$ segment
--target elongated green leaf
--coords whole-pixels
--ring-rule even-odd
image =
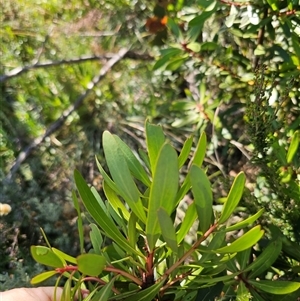
[[[124,218],[128,221],[130,217],[130,214],[128,210],[125,206],[124,204],[119,198],[113,189],[108,185],[106,181],[104,181],[103,185],[103,189],[108,201],[118,215],[120,215],[120,211],[121,211]]]
[[[123,198],[128,204],[132,211],[144,222],[146,221],[146,217],[144,209],[142,203],[140,199],[140,194],[132,177],[128,166],[122,152],[117,143],[113,135],[106,130],[103,134],[103,147],[107,164],[109,168],[110,173]]]
[[[61,299],[61,301],[67,301],[71,300],[71,278],[68,278],[63,288]]]
[[[161,127],[156,125],[151,124],[147,122],[146,123],[145,127],[146,131],[146,138],[148,153],[149,156],[152,175],[153,175],[155,171],[154,169],[156,164],[157,158],[163,145],[165,141],[165,137]]]
[[[284,281],[276,281],[262,280],[258,281],[254,280],[248,280],[249,284],[250,284],[259,289],[265,292],[278,295],[282,295],[291,293],[299,289],[300,287],[300,282]]]
[[[216,283],[221,281],[225,281],[229,280],[234,279],[234,277],[240,274],[240,271],[238,271],[238,272],[223,276],[212,278],[204,277],[206,278],[197,278],[194,280],[196,284],[197,283],[202,284],[202,283],[211,284]]]
[[[236,230],[244,228],[252,224],[261,216],[265,209],[263,208],[257,212],[257,213],[242,221],[234,225],[230,226],[225,229],[226,231],[227,232]]]
[[[93,276],[98,276],[103,270],[105,266],[106,262],[106,260],[104,256],[96,254],[88,253],[89,254],[84,254],[80,255],[76,258],[79,271],[86,275]]]
[[[212,215],[213,213],[212,208],[212,204],[213,198],[210,183],[206,175],[202,169],[196,165],[192,165],[190,172],[190,178],[192,186],[192,191],[197,212],[199,220],[199,224],[202,234],[206,232],[210,226],[212,222]]]
[[[190,136],[185,142],[182,149],[178,159],[179,168],[181,168],[184,164],[188,158],[188,157],[190,153],[193,141],[193,136]]]
[[[160,230],[158,222],[157,212],[159,208],[164,208],[166,212],[170,215],[173,211],[176,204],[176,196],[178,188],[179,177],[177,153],[169,144],[165,144],[159,153],[155,168],[155,172],[153,175],[153,180],[150,192],[149,199],[149,204],[147,221],[146,228],[146,233],[150,249],[153,250],[156,241],[160,233]]]
[[[31,249],[31,254],[35,261],[42,264],[52,267],[59,268],[64,267],[66,264],[64,260],[56,254],[49,248],[44,246],[31,246],[30,251]]]
[[[287,158],[287,163],[291,163],[293,159],[293,158],[297,151],[299,146],[300,132],[299,130],[294,133],[289,147],[288,150],[286,160]]]
[[[57,272],[55,271],[46,271],[48,272],[44,272],[35,276],[31,279],[30,283],[34,285],[44,281],[57,274]]]
[[[158,293],[163,284],[162,280],[161,282],[155,284],[150,287],[140,291],[126,298],[125,298],[121,300],[128,301],[146,301],[153,300],[154,298]]]
[[[191,166],[193,164],[199,166],[197,167],[201,167],[206,153],[206,150],[207,140],[205,132],[202,132],[202,133],[198,142],[196,148],[194,155],[190,163]]]
[[[81,214],[79,203],[76,194],[76,193],[73,189],[72,193],[72,197],[75,209],[76,209],[77,213],[77,224],[79,237],[80,251],[82,254],[84,250],[84,239],[83,226]]]
[[[137,240],[137,226],[136,228],[137,219],[136,215],[132,212],[129,219],[128,224],[128,240],[132,247],[135,247]]]
[[[270,242],[270,243],[264,251],[257,257],[255,261],[250,264],[244,271],[253,271],[249,274],[249,278],[254,278],[258,276],[269,268],[270,268],[273,263],[275,262],[279,255],[281,251],[282,246],[282,242],[280,238]]]
[[[249,264],[249,260],[252,253],[252,248],[249,248],[241,252],[237,253],[236,258],[239,264],[239,268],[240,270],[244,270],[247,265]]]
[[[53,247],[51,249],[54,253],[60,257],[62,261],[66,261],[71,263],[76,264],[76,258],[65,253],[60,250]]]
[[[249,289],[250,292],[253,298],[253,300],[258,301],[266,301],[264,297],[263,297],[257,292],[255,288],[250,286]]]
[[[194,203],[192,203],[188,208],[183,219],[182,224],[181,222],[180,228],[177,234],[177,244],[180,244],[187,234],[191,228],[195,221],[197,217],[197,213],[196,208]]]
[[[178,253],[178,248],[175,230],[172,219],[171,219],[169,215],[163,208],[159,208],[158,212],[157,212],[159,224],[161,229],[162,235],[165,241],[174,253]]]
[[[215,251],[218,253],[228,253],[239,252],[247,249],[251,247],[257,243],[260,240],[264,233],[263,229],[262,231],[260,225],[258,225],[250,230],[242,236],[233,242],[229,245],[218,249]]]
[[[95,197],[81,175],[76,169],[74,175],[75,181],[78,191],[85,206],[88,211],[93,218],[96,222],[103,230],[107,236],[114,240],[117,244],[129,253],[134,253],[140,255],[142,254],[136,250],[132,247],[121,233],[114,223],[112,219],[108,217],[95,198]]]
[[[126,143],[123,142],[118,136],[114,135],[113,135],[120,148],[121,149],[126,160],[129,168],[132,173],[135,177],[136,178],[142,182],[147,186],[150,186],[151,182],[145,170],[142,165],[137,158],[133,153]]]
[[[93,224],[93,223],[89,225],[91,229],[90,234],[90,238],[95,254],[101,255],[102,253],[101,248],[103,241],[103,239],[100,231],[96,224]]]
[[[107,301],[112,295],[112,290],[115,280],[115,278],[113,278],[113,279],[101,288],[97,293],[93,299],[93,300],[102,301]]]
[[[236,177],[233,183],[222,211],[221,216],[219,220],[219,224],[221,224],[227,221],[227,220],[231,215],[237,206],[242,196],[244,188],[245,182],[245,174],[241,171]]]

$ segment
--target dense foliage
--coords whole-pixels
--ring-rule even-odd
[[[266,210],[260,220],[266,230],[265,240],[283,236],[283,249],[275,267],[285,279],[294,279],[299,276],[300,247],[299,171],[300,167],[299,134],[300,59],[300,5],[295,1],[205,1],[97,1],[30,1],[25,4],[21,0],[1,1],[1,60],[0,64],[1,104],[1,156],[0,167],[1,187],[0,202],[11,206],[12,210],[7,216],[1,211],[0,228],[1,284],[5,288],[28,285],[30,277],[41,271],[41,267],[33,263],[29,253],[30,245],[41,243],[42,238],[39,227],[43,228],[52,245],[73,256],[78,255],[80,249],[76,223],[76,212],[72,204],[73,172],[76,167],[88,182],[100,191],[102,187],[102,177],[95,164],[94,155],[98,155],[101,163],[103,154],[101,137],[105,129],[118,134],[137,155],[138,148],[145,148],[144,135],[144,122],[147,116],[153,123],[161,123],[168,137],[179,152],[187,137],[192,133],[197,137],[204,131],[209,141],[204,164],[212,184],[217,206],[230,188],[230,177],[244,171],[247,178],[247,189],[236,213],[236,218],[243,218],[250,213],[254,214],[263,206]],[[84,229],[86,247],[90,246],[89,229],[87,225]],[[264,249],[266,242],[262,240],[258,248]],[[186,176],[187,170],[182,168],[180,176]]]

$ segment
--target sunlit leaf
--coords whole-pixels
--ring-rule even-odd
[[[262,231],[260,225],[258,225],[250,230],[242,236],[240,237],[229,245],[215,250],[218,253],[228,253],[239,252],[247,249],[251,247],[257,243],[262,237],[264,233],[263,229]]]
[[[35,276],[31,279],[30,283],[34,285],[44,281],[57,274],[57,272],[55,271],[46,271],[48,272],[44,272]]]
[[[300,133],[300,131],[295,131],[293,135],[288,150],[286,160],[287,158],[287,163],[291,163],[299,147]]]
[[[53,247],[50,249],[64,261],[66,261],[70,263],[76,264],[76,258],[67,254],[60,250]]]
[[[179,156],[178,160],[179,168],[181,168],[184,164],[188,158],[188,156],[189,156],[193,141],[193,136],[190,136],[185,142]]]
[[[83,225],[82,221],[81,212],[78,199],[76,195],[76,193],[73,189],[72,193],[72,197],[75,209],[76,209],[77,213],[77,225],[79,237],[80,251],[82,253],[83,253],[84,247],[84,240]]]
[[[262,208],[257,213],[238,223],[228,227],[225,228],[226,232],[237,230],[244,228],[252,224],[262,215],[265,210],[266,209]]]
[[[221,224],[227,221],[227,220],[231,215],[237,206],[242,196],[244,190],[245,180],[246,180],[244,172],[240,172],[236,177],[232,185],[226,201],[223,208],[220,219],[219,220],[219,224]]]
[[[286,281],[280,281],[282,280],[277,281],[263,280],[258,281],[249,279],[248,282],[255,287],[265,292],[278,295],[282,295],[291,293],[299,289],[300,287],[300,282]]]
[[[205,132],[202,132],[199,140],[198,141],[193,157],[191,161],[193,164],[199,166],[197,167],[201,167],[206,153],[206,148],[207,140]],[[191,166],[191,163],[190,164]]]

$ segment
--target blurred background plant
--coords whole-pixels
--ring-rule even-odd
[[[247,174],[249,192],[244,198],[237,214],[252,213],[263,205],[267,209],[262,222],[266,225],[278,225],[288,240],[294,242],[294,254],[283,254],[288,270],[299,265],[299,198],[299,145],[300,47],[300,5],[295,1],[205,1],[147,1],[143,0],[131,1],[29,1],[14,0],[1,2],[1,41],[0,84],[1,158],[0,165],[1,187],[0,202],[10,204],[12,212],[0,218],[1,288],[27,286],[29,278],[40,271],[30,257],[29,246],[41,242],[40,226],[44,229],[52,245],[72,255],[78,254],[78,240],[75,221],[76,213],[71,203],[72,175],[74,168],[79,169],[86,180],[100,190],[102,179],[95,165],[94,154],[102,156],[101,137],[106,128],[117,134],[135,150],[144,144],[143,127],[146,116],[152,122],[161,124],[174,144],[180,148],[188,135],[205,131],[210,141],[205,162],[217,196],[221,199],[228,187],[229,178],[242,170]],[[105,68],[102,78],[95,85],[92,81]],[[120,48],[131,49],[117,59]],[[107,65],[115,59],[117,63],[111,68]]]

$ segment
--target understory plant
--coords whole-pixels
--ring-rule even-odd
[[[156,300],[219,300],[248,300],[253,297],[257,300],[265,300],[271,294],[281,294],[286,295],[300,289],[300,283],[295,281],[265,279],[263,275],[270,268],[281,252],[282,242],[280,237],[273,239],[259,256],[253,257],[253,248],[264,235],[264,231],[259,224],[253,225],[262,214],[263,209],[239,222],[228,225],[228,221],[237,208],[244,191],[245,176],[242,172],[237,175],[220,210],[214,210],[214,200],[211,183],[202,165],[206,149],[206,135],[202,134],[194,148],[194,137],[187,138],[179,155],[166,138],[161,127],[146,122],[145,129],[147,150],[140,150],[138,158],[119,137],[107,131],[103,133],[103,146],[107,167],[96,161],[103,179],[103,190],[106,200],[102,198],[95,188],[89,186],[77,170],[74,174],[77,191],[73,192],[74,205],[78,213],[78,225],[81,253],[78,257],[73,257],[51,246],[44,234],[47,246],[31,246],[32,257],[38,262],[52,268],[34,277],[31,282],[37,284],[53,276],[58,276],[56,286],[63,286],[62,301],[77,300],[113,300],[147,301]],[[180,222],[176,221],[176,210],[181,200],[189,193],[193,196],[193,201],[189,206]],[[90,234],[91,248],[85,251],[84,242],[83,217],[90,221]],[[195,222],[199,222],[194,241],[190,243],[185,239]],[[229,242],[226,238],[227,232],[241,230],[237,236]],[[184,178],[180,178],[180,170],[184,167],[188,170]],[[82,201],[87,212],[84,214],[80,211]]]

